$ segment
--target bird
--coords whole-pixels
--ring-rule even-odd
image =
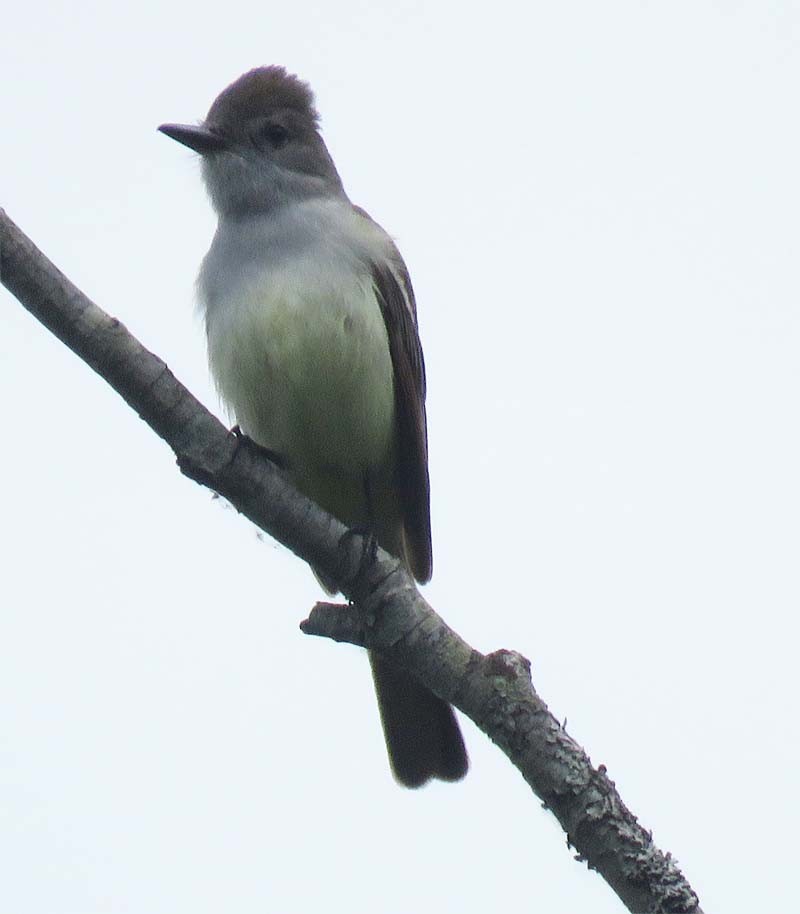
[[[366,530],[422,584],[432,577],[425,364],[418,330],[416,302],[408,270],[392,238],[365,211],[350,201],[321,133],[314,95],[308,84],[281,66],[269,65],[247,71],[218,95],[200,124],[161,124],[159,131],[200,154],[202,177],[219,223],[197,278],[198,300],[205,322],[210,368],[220,394],[242,431],[276,458],[296,487],[351,529]],[[458,781],[468,772],[468,756],[453,708],[408,673],[375,651],[368,651],[391,770],[399,784],[416,789],[431,780]],[[318,573],[322,586],[335,593],[335,584]]]

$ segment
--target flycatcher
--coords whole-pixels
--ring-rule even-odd
[[[198,290],[206,325],[210,366],[219,390],[245,434],[277,455],[297,487],[347,526],[370,529],[385,549],[403,560],[418,582],[428,582],[432,573],[424,361],[417,328],[415,299],[406,266],[389,235],[362,210],[351,203],[319,131],[319,119],[310,87],[278,65],[251,70],[218,95],[201,125],[163,124],[159,131],[201,154],[203,178],[218,219],[216,235],[199,271]],[[400,784],[415,788],[434,778],[451,781],[463,778],[469,764],[453,709],[404,671],[371,652],[370,658],[391,767]]]

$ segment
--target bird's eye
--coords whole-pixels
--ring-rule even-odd
[[[277,123],[270,122],[263,125],[258,133],[259,140],[264,144],[276,149],[280,148],[287,142],[289,135],[288,130],[283,126]]]

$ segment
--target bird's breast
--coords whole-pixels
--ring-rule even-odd
[[[206,319],[211,369],[221,394],[244,430],[255,440],[285,457],[290,464],[360,475],[366,470],[388,466],[394,443],[394,402],[393,373],[386,329],[368,270],[310,251],[275,264],[245,270],[218,291],[215,301],[206,301]]]

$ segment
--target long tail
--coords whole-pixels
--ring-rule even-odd
[[[396,667],[374,653],[369,654],[389,758],[393,773],[400,784],[410,788],[420,787],[433,778],[449,781],[457,781],[464,777],[468,768],[468,759],[460,729],[451,706],[433,694],[410,674]]]

